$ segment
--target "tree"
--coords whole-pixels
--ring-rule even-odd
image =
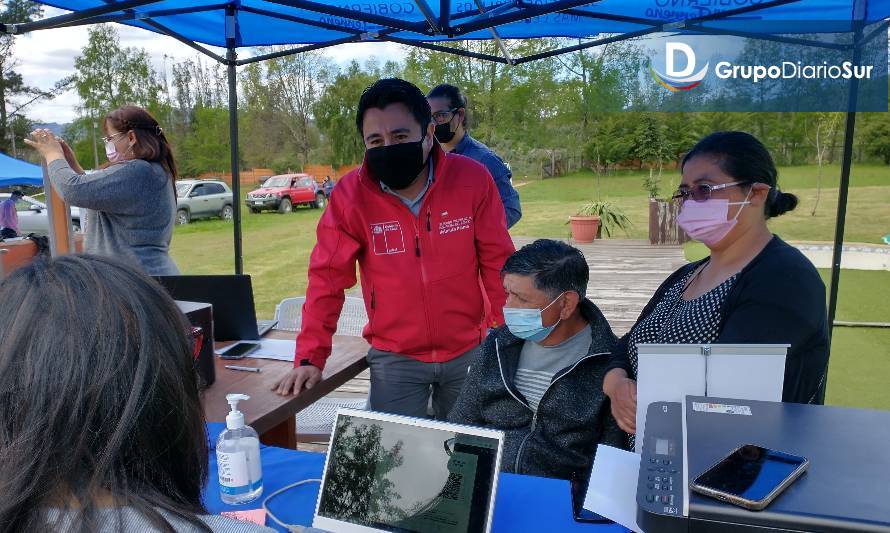
[[[132,104],[148,107],[157,102],[162,90],[156,74],[152,68],[147,54],[144,50],[130,47],[121,48],[117,30],[110,25],[102,24],[88,28],[88,43],[75,61],[76,74],[74,80],[75,87],[81,99],[84,113],[89,116],[98,117],[103,113],[126,104]]]
[[[815,216],[820,200],[824,164],[828,158],[828,151],[830,147],[830,141],[835,135],[839,128],[841,113],[814,113],[809,115],[812,121],[809,128],[810,134],[808,139],[812,144],[815,149],[815,157],[818,167],[816,182],[817,189],[815,202],[811,211],[811,216]]]
[[[308,52],[269,60],[266,69],[268,80],[268,103],[277,111],[274,115],[290,135],[301,158],[301,164],[308,163],[311,146],[311,123],[313,111],[334,68],[331,62],[318,52]]]
[[[93,161],[97,166],[100,160],[97,139],[102,117],[114,109],[127,104],[140,105],[157,115],[163,105],[158,96],[164,92],[144,50],[131,47],[122,48],[116,28],[105,23],[88,28],[88,42],[75,61],[76,72],[71,79],[81,100],[80,117],[76,125],[68,130],[76,136],[68,135],[69,141],[76,145],[79,152],[84,152],[84,144],[91,143],[93,147],[85,161]]]
[[[880,158],[885,165],[890,165],[890,116],[886,113],[870,113],[861,115],[868,118],[862,128],[862,144],[864,145],[866,153],[872,156]]]
[[[0,39],[0,132],[0,150],[10,152],[17,138],[21,138],[27,131],[22,131],[22,127],[30,127],[30,121],[21,113],[26,106],[40,99],[54,96],[52,92],[47,92],[27,86],[19,73],[14,70],[17,64],[14,58],[15,36],[10,34],[1,34]],[[40,16],[42,8],[38,3],[22,0],[13,0],[0,3],[0,24],[31,22]],[[27,100],[25,104],[19,105],[13,104],[12,99],[23,95]]]
[[[185,176],[196,176],[202,173],[215,171],[220,172],[230,170],[229,115],[228,109],[219,107],[206,107],[200,106],[195,109],[189,133],[179,145],[177,157],[181,173]]]
[[[330,84],[326,86],[313,109],[318,126],[323,135],[323,141],[329,144],[331,151],[331,165],[338,166],[362,161],[364,145],[356,130],[355,121],[359,99],[363,90],[372,84],[379,78],[378,72],[363,69],[354,60],[346,69],[338,74]]]

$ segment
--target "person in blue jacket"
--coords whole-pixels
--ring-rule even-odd
[[[467,100],[458,87],[442,83],[430,91],[427,96],[436,126],[435,135],[444,150],[468,157],[482,163],[488,170],[495,182],[505,210],[508,229],[516,224],[522,216],[519,194],[512,185],[512,173],[508,165],[486,145],[471,137],[467,129]]]

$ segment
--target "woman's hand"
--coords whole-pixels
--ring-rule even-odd
[[[75,154],[71,148],[62,138],[56,137],[56,139],[60,144],[63,151],[64,158],[69,165],[76,173],[80,174],[84,174],[84,170],[77,160]]]
[[[51,132],[46,129],[39,129],[32,131],[29,138],[24,139],[24,142],[38,151],[47,163],[49,163],[55,160],[65,158],[62,146]]]
[[[637,404],[636,381],[628,378],[625,370],[618,368],[614,368],[607,373],[604,379],[603,389],[606,395],[610,398],[612,414],[621,429],[629,434],[635,434],[636,410]]]

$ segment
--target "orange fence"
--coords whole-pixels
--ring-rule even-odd
[[[344,175],[356,168],[359,165],[345,165],[336,169],[330,165],[322,165],[310,164],[305,166],[302,172],[314,177],[317,182],[321,184],[325,177],[329,176],[336,182]],[[253,187],[257,185],[267,178],[277,174],[272,169],[264,168],[248,170],[240,170],[240,182],[243,187]],[[207,172],[198,176],[199,179],[220,179],[231,185],[231,173]],[[286,173],[299,173],[290,170]]]

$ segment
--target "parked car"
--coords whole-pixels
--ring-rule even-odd
[[[181,225],[189,223],[192,219],[218,217],[224,220],[231,220],[233,216],[233,193],[227,184],[221,180],[215,179],[203,179],[199,180],[176,180],[177,211],[176,223]]]
[[[16,202],[16,209],[18,218],[19,232],[22,236],[32,233],[43,235],[48,235],[49,231],[49,222],[46,204],[35,199],[29,196],[24,196]],[[72,226],[75,232],[81,232],[81,215],[80,208],[76,207],[71,207]],[[12,195],[9,193],[0,193],[0,202],[7,200]]]
[[[306,174],[284,174],[271,177],[264,182],[260,188],[248,193],[245,204],[253,213],[258,213],[264,210],[276,210],[280,213],[287,213],[292,211],[294,205],[307,205],[313,208],[324,208],[327,202],[325,194],[318,186],[314,178]]]

